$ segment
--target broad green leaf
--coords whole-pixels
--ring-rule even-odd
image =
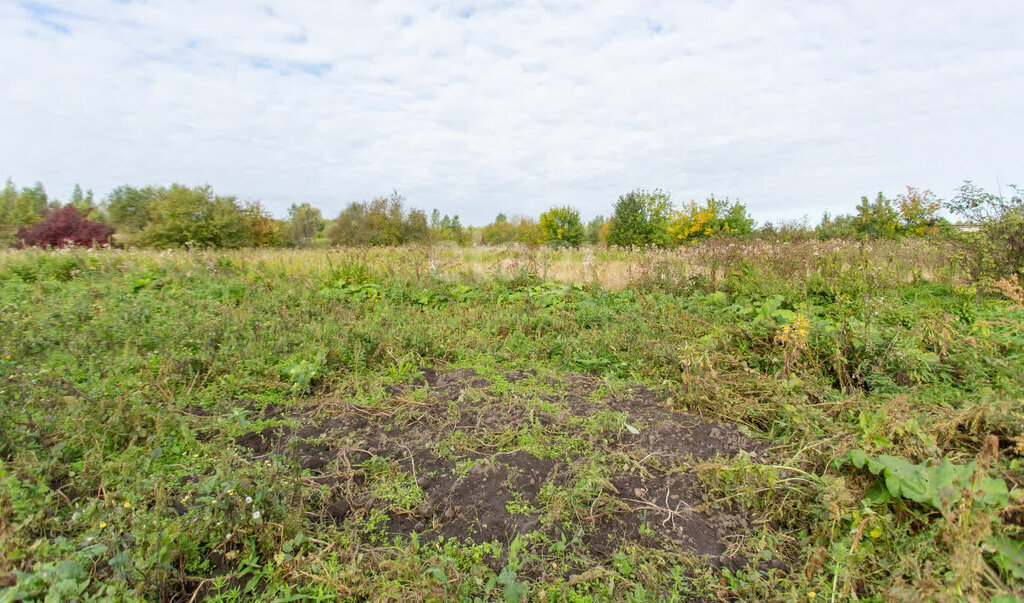
[[[850,461],[856,468],[866,468],[873,474],[883,478],[886,489],[891,496],[904,498],[942,510],[961,499],[963,490],[973,486],[977,491],[981,503],[994,506],[1005,506],[1010,498],[1005,481],[983,475],[977,484],[971,484],[977,467],[976,462],[963,465],[956,465],[944,458],[938,465],[930,466],[924,463],[914,464],[900,457],[885,455],[873,458],[861,450],[851,450],[840,462]]]
[[[1024,579],[1024,543],[1018,542],[1012,539],[996,535],[990,535],[985,541],[995,552],[993,559],[996,565],[1002,570],[1018,579]]]

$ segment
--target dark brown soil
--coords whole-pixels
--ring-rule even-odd
[[[685,469],[689,463],[748,451],[756,460],[763,446],[742,436],[735,425],[706,422],[691,414],[670,409],[654,392],[640,386],[628,387],[616,394],[602,394],[602,381],[589,375],[567,374],[556,380],[538,384],[538,395],[524,394],[506,385],[498,388],[469,368],[446,372],[425,369],[419,383],[388,388],[389,399],[374,410],[333,400],[288,416],[279,406],[263,409],[263,418],[284,418],[301,426],[275,425],[237,437],[236,443],[255,457],[271,454],[291,456],[331,493],[319,509],[323,520],[341,525],[366,519],[374,509],[387,511],[386,537],[419,533],[422,539],[435,537],[508,542],[517,535],[541,530],[555,539],[577,537],[593,558],[607,558],[627,542],[703,557],[713,564],[739,565],[742,561],[727,556],[727,545],[750,528],[755,519],[740,510],[705,509],[700,481]],[[371,457],[414,480],[422,494],[419,504],[406,507],[374,495],[374,474],[363,464]],[[508,384],[536,378],[535,372],[515,371],[505,376]],[[529,446],[528,436],[551,445]]]

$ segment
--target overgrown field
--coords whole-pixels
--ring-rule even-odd
[[[986,600],[1024,595],[1024,297],[1019,285],[968,281],[948,249],[918,242],[865,245],[842,243],[710,244],[672,252],[467,250],[427,247],[367,250],[191,252],[23,251],[0,254],[0,600],[108,597],[117,600],[655,600]]]

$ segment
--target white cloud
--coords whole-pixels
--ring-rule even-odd
[[[398,189],[416,206],[461,214],[465,222],[486,223],[496,212],[537,214],[553,203],[572,203],[586,215],[608,212],[617,195],[636,187],[664,187],[681,200],[713,194],[741,198],[761,220],[851,209],[861,194],[896,193],[909,183],[947,195],[967,177],[991,188],[1024,175],[1019,145],[1024,129],[1019,98],[1024,90],[1024,6],[1015,1],[792,2],[747,0],[699,2],[474,2],[444,3],[291,1],[272,8],[235,0],[121,2],[81,0],[0,4],[0,114],[5,119],[0,168],[22,185],[39,179],[64,197],[76,181],[101,193],[121,183],[211,183],[218,191],[263,200],[281,216],[289,202],[311,200],[333,216],[345,203]]]

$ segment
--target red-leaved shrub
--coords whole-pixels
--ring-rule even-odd
[[[19,229],[16,238],[24,246],[46,246],[57,247],[78,245],[89,246],[96,244],[110,244],[110,237],[114,232],[114,228],[100,222],[85,219],[76,207],[70,206],[49,210],[40,222]]]

